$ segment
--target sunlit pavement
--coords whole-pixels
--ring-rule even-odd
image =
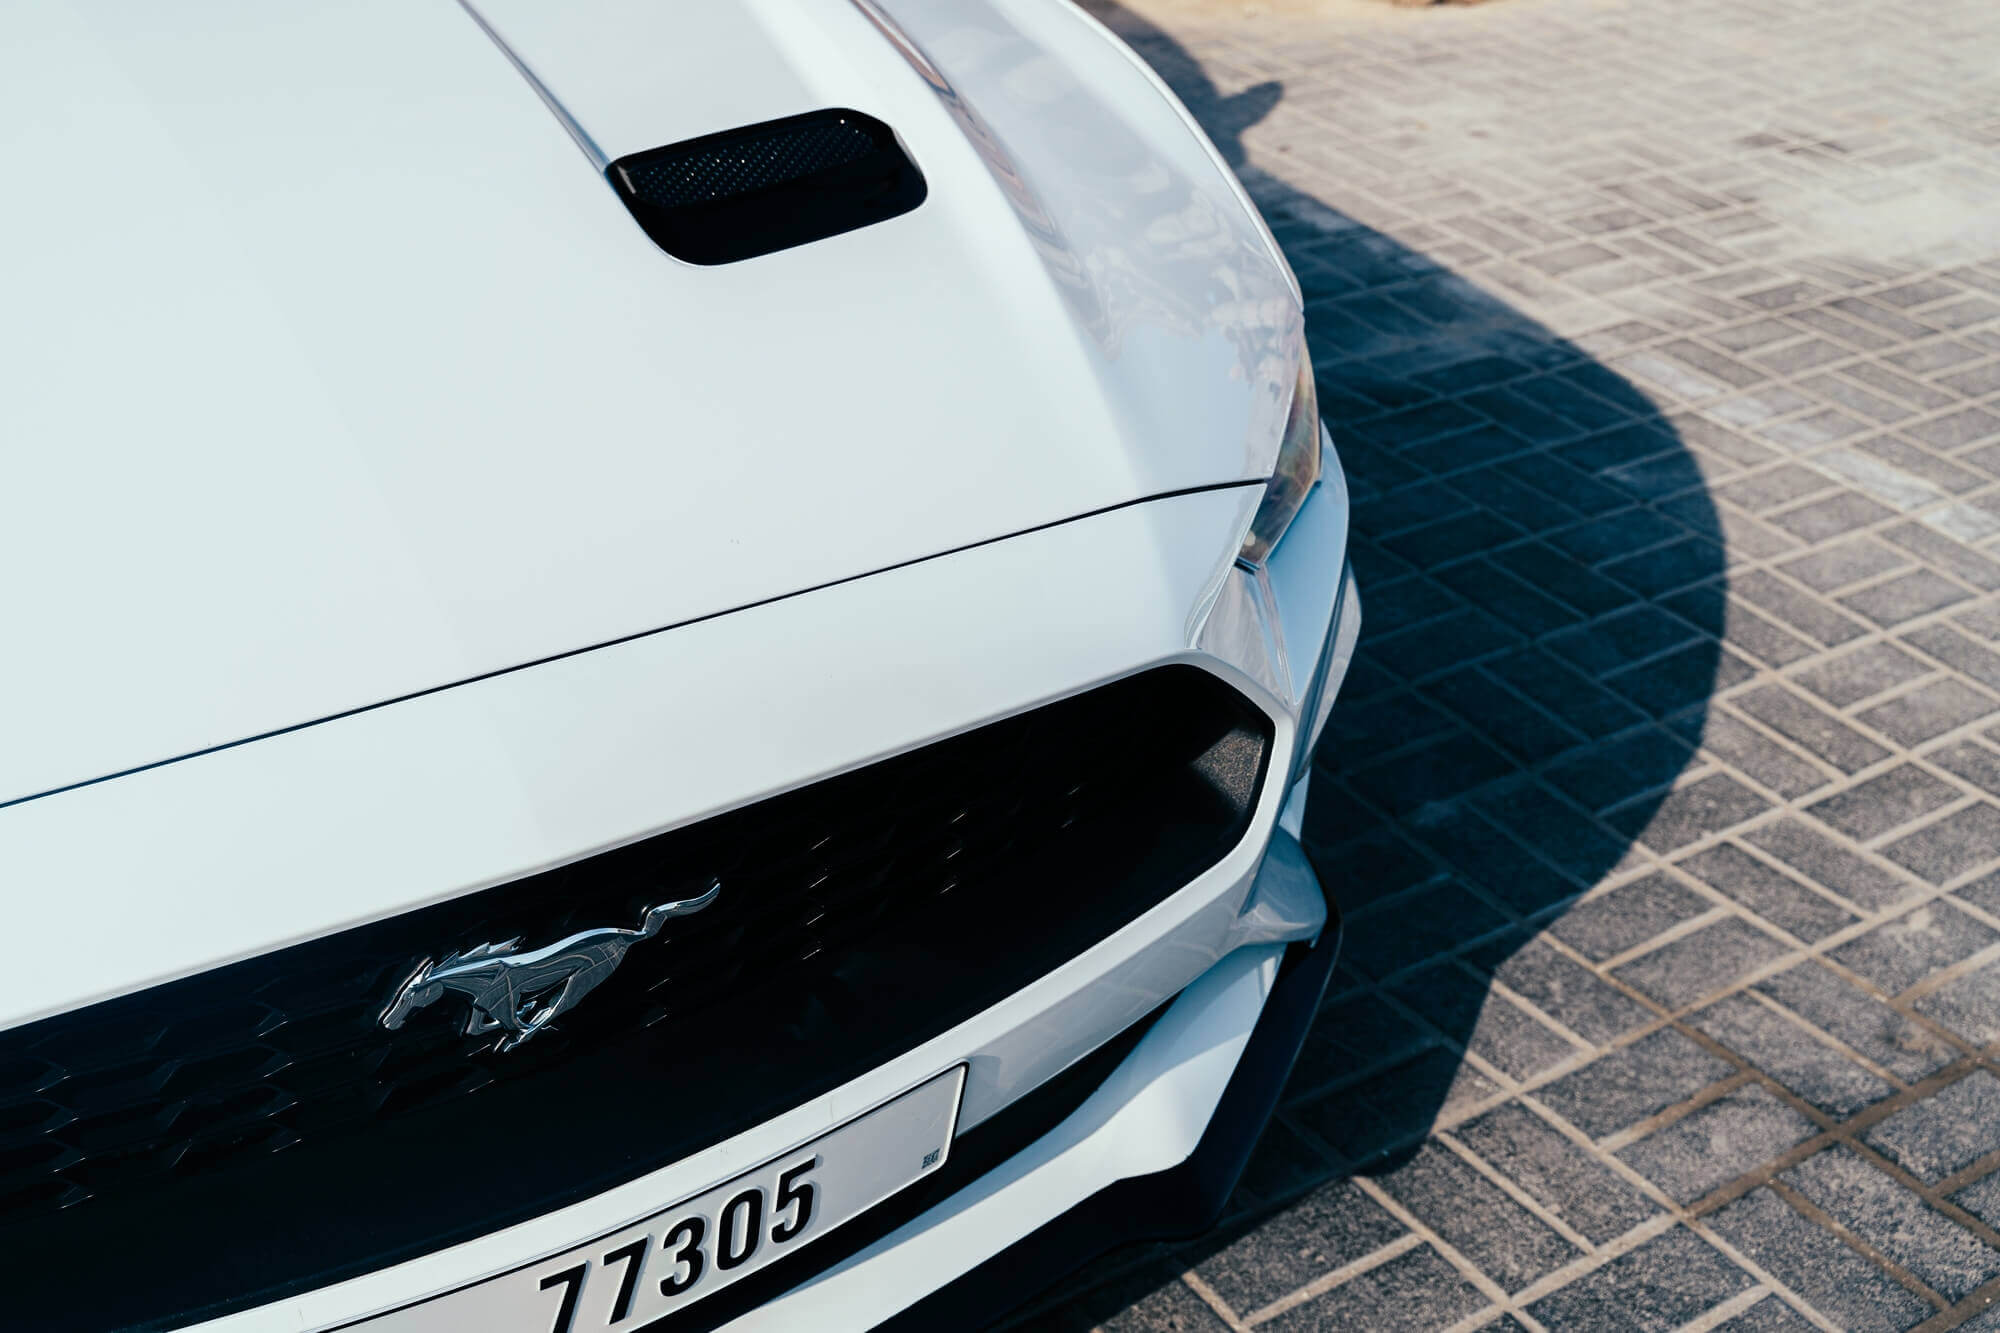
[[[1504,0],[1470,9],[1280,0],[1263,13],[1195,0],[1092,3],[1184,97],[1242,171],[1301,275],[1327,414],[1352,482],[1367,631],[1317,770],[1308,842],[1347,914],[1346,959],[1279,1115],[1221,1229],[1196,1243],[1113,1255],[1046,1300],[1030,1327],[1141,1329],[2000,1329],[2000,921],[2000,6],[1988,0]]]

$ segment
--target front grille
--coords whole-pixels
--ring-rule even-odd
[[[1122,925],[1217,860],[1243,835],[1271,739],[1264,716],[1216,678],[1188,666],[1154,671],[570,866],[0,1034],[0,1251],[11,1255],[10,1309],[35,1327],[170,1326],[396,1262],[558,1207],[669,1163],[855,1076],[990,1005]],[[724,886],[715,905],[632,947],[622,966],[571,1013],[512,1052],[465,1033],[462,999],[420,1008],[394,1033],[376,1020],[419,960],[519,936],[531,948],[595,926],[635,927],[645,906],[698,891],[713,876]],[[78,1294],[67,1255],[115,1251],[124,1256],[118,1288]]]

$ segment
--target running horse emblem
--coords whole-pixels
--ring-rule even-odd
[[[632,946],[657,935],[669,919],[693,914],[710,906],[720,894],[720,882],[713,879],[701,895],[648,907],[637,930],[609,927],[584,931],[537,950],[521,951],[521,937],[499,943],[482,944],[435,962],[426,958],[402,984],[378,1020],[385,1029],[399,1029],[411,1013],[441,1000],[449,991],[464,995],[471,1005],[463,1032],[472,1036],[503,1029],[495,1050],[502,1053],[515,1049],[570,1010],[617,969]]]

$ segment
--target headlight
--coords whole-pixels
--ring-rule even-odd
[[[1250,564],[1260,564],[1283,535],[1319,477],[1321,464],[1321,429],[1310,353],[1302,344],[1297,379],[1273,473],[1238,558]]]

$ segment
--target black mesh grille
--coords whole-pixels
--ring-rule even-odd
[[[26,1281],[10,1283],[9,1304],[63,1328],[169,1324],[310,1287],[483,1233],[644,1174],[838,1084],[986,1007],[1122,924],[1216,860],[1242,835],[1270,739],[1264,717],[1206,672],[1167,667],[581,863],[0,1034],[0,1244]],[[467,1009],[456,997],[417,1011],[394,1033],[377,1018],[418,960],[521,935],[532,948],[593,926],[636,926],[645,906],[701,888],[713,875],[724,885],[716,904],[634,947],[614,975],[548,1031],[505,1055],[461,1031]],[[91,1293],[82,1308],[65,1259],[99,1244],[137,1255],[118,1289]]]
[[[629,155],[611,163],[606,174],[634,217],[653,240],[676,258],[707,265],[735,262],[822,239],[895,217],[917,207],[927,195],[924,179],[886,124],[857,111],[832,109],[741,128]]]
[[[857,162],[875,151],[875,140],[857,124],[840,120],[822,120],[784,127],[765,134],[744,136],[726,144],[669,152],[635,161],[625,170],[634,195],[648,204],[673,209],[705,201],[728,198]]]

